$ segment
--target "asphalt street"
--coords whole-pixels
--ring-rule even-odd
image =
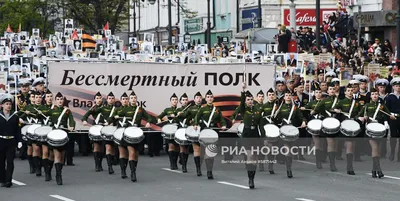
[[[44,176],[37,177],[28,173],[28,162],[16,158],[16,167],[14,175],[14,184],[12,188],[0,188],[0,201],[30,201],[34,200],[47,201],[123,201],[127,200],[148,201],[161,201],[165,200],[186,201],[220,200],[239,201],[247,200],[258,201],[358,201],[398,201],[400,197],[400,163],[382,159],[381,164],[385,177],[381,179],[375,179],[370,176],[372,162],[369,156],[362,156],[363,162],[355,162],[354,167],[356,172],[355,176],[346,175],[346,161],[337,161],[337,167],[339,171],[334,173],[329,171],[329,164],[325,162],[323,170],[316,170],[314,162],[314,158],[310,156],[306,157],[306,161],[293,161],[293,171],[294,177],[290,179],[286,177],[285,165],[275,164],[276,175],[271,175],[267,172],[257,172],[255,180],[256,189],[251,190],[247,188],[248,180],[246,171],[243,164],[221,164],[222,156],[216,156],[214,168],[214,180],[207,180],[204,163],[202,168],[203,174],[202,178],[196,176],[192,154],[189,158],[188,173],[182,173],[178,170],[169,170],[168,156],[163,155],[159,157],[140,156],[137,173],[139,181],[135,183],[131,182],[129,178],[124,180],[120,178],[120,166],[114,166],[115,174],[109,175],[107,171],[95,172],[94,167],[93,157],[75,157],[75,166],[64,166],[63,173],[64,185],[60,186],[56,185],[54,168],[52,174],[53,180],[49,182],[44,182]],[[105,159],[102,166],[106,169]],[[127,170],[128,176],[130,171],[128,166]],[[238,155],[235,159],[241,159]]]

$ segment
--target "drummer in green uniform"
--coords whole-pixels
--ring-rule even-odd
[[[189,105],[188,107],[188,97],[186,93],[185,93],[180,97],[180,101],[181,107],[177,109],[177,119],[180,124],[182,124],[183,127],[187,127],[187,120],[184,116],[184,112],[191,106]],[[189,154],[189,150],[187,145],[180,145],[179,147],[180,151],[179,156],[180,159],[179,162],[182,166],[182,172],[185,173],[187,172],[187,163]]]
[[[113,118],[116,119],[120,119],[124,117],[128,119],[132,118],[132,120],[127,122],[124,126],[129,126],[140,127],[143,120],[148,122],[145,125],[146,128],[150,128],[150,124],[152,120],[151,116],[146,112],[146,110],[137,105],[137,97],[133,90],[129,96],[129,102],[130,106],[123,106]],[[138,144],[130,144],[122,140],[122,146],[126,145],[128,152],[129,164],[131,172],[131,182],[137,182],[136,172],[138,161],[139,153],[139,149],[144,142],[143,141]],[[125,164],[122,168],[126,168],[126,160],[124,159],[121,163]],[[123,105],[126,98],[122,97]]]
[[[387,114],[391,113],[384,103],[380,100],[379,96],[379,92],[374,87],[370,91],[370,97],[371,99],[369,103],[366,103],[357,116],[359,120],[365,123],[371,123],[376,122],[386,126],[387,129],[389,126],[387,122]],[[382,138],[375,138],[369,137],[369,143],[371,147],[372,151],[371,155],[373,160],[372,175],[373,178],[377,178],[377,174],[379,178],[385,177],[383,173],[380,166],[380,154],[381,146],[382,142],[386,143],[384,135]],[[396,116],[390,115],[390,119],[395,120]],[[385,112],[386,114],[382,113]]]
[[[194,96],[194,105],[189,107],[184,113],[182,118],[186,118],[186,122],[188,126],[190,125],[194,125],[194,119],[200,109],[202,105],[202,96],[200,92],[197,92]],[[197,142],[192,142],[193,152],[194,161],[195,163],[197,176],[202,176],[201,167],[201,161],[200,157],[201,153],[200,144]]]
[[[262,118],[260,121],[260,131],[261,137],[266,137],[264,128],[262,127],[266,125],[266,124],[273,123],[272,119],[275,114],[277,110],[279,105],[275,91],[271,88],[266,92],[267,98],[267,102],[263,104],[261,108],[262,112]],[[268,170],[270,174],[274,174],[273,165],[272,161],[274,161],[274,156],[272,153],[267,156],[269,161],[268,166]],[[267,145],[271,148],[274,143],[266,141]],[[260,167],[260,171],[262,171],[261,166]]]
[[[345,98],[339,101],[337,105],[335,105],[334,110],[337,113],[341,113],[341,122],[347,119],[354,119],[358,114],[361,109],[361,107],[357,100],[356,101],[353,97],[353,86],[350,84],[346,87],[345,92]],[[355,175],[355,173],[353,167],[353,160],[355,144],[354,138],[353,140],[352,137],[348,137],[344,135],[341,136],[345,138],[346,149],[347,167],[347,174],[351,175]]]
[[[96,109],[94,113],[101,113],[102,118],[103,116],[104,125],[107,126],[112,123],[107,121],[110,117],[114,116],[117,108],[115,106],[115,97],[114,95],[111,91],[107,96],[107,105]],[[106,149],[106,156],[108,168],[108,173],[113,175],[114,171],[112,166],[113,158],[115,156],[114,149],[114,142],[105,140],[102,142],[104,142]]]
[[[323,119],[325,118],[332,117],[332,115],[334,115],[332,110],[336,106],[339,101],[339,97],[335,94],[336,92],[336,88],[335,83],[331,83],[328,87],[328,96],[321,100],[314,108],[311,112],[310,114],[313,115],[321,115]],[[326,137],[327,145],[327,150],[329,157],[330,165],[330,169],[332,172],[336,172],[337,170],[335,163],[336,153],[336,142],[335,137],[339,134],[329,134],[322,132],[320,132],[320,138]],[[323,153],[323,149],[321,139],[320,139],[320,143],[319,147],[319,151],[317,146],[316,149],[316,155],[318,162],[315,163],[317,163],[317,167],[318,169],[322,168],[322,162],[324,158]],[[316,90],[316,94],[317,92],[319,90]]]
[[[240,108],[240,114],[242,114],[244,126],[242,136],[242,141],[241,145],[245,147],[246,151],[246,158],[245,156],[246,163],[246,167],[248,174],[249,181],[249,185],[250,189],[254,189],[254,179],[256,171],[257,165],[257,156],[253,154],[251,150],[258,146],[261,146],[262,144],[260,140],[253,140],[248,138],[260,138],[260,134],[258,129],[262,115],[262,107],[257,107],[254,103],[253,96],[249,91],[245,92],[246,86],[247,85],[243,84],[242,88]]]
[[[82,118],[82,121],[84,126],[88,126],[89,125],[87,121],[88,121],[89,116],[92,116],[95,121],[95,124],[103,124],[104,120],[103,116],[101,116],[99,110],[102,106],[102,102],[103,102],[102,96],[100,92],[97,92],[94,97],[94,103],[92,107],[88,110]],[[102,163],[103,157],[103,152],[101,151],[102,145],[102,144],[98,142],[92,141],[93,145],[93,152],[95,164],[95,171],[98,172],[103,171]]]
[[[314,93],[314,97],[315,99],[308,103],[303,107],[299,108],[302,110],[309,110],[313,111],[318,105],[322,104],[323,96],[322,91],[319,86],[315,86]],[[312,135],[313,140],[316,151],[316,165],[318,169],[322,169],[322,157],[321,159],[322,154],[322,150],[320,137],[322,137],[323,136],[316,135]],[[318,119],[319,119],[319,115],[313,115],[309,114],[307,118],[309,119],[307,120]],[[333,157],[335,156],[333,153]]]
[[[42,156],[43,166],[45,173],[45,181],[48,181],[52,180],[51,173],[52,167],[53,169],[54,159],[54,154],[53,150],[49,149],[49,148],[47,143],[42,143]],[[45,126],[48,126],[50,116],[48,115],[50,110],[54,108],[53,101],[53,96],[52,91],[48,90],[45,93],[45,103],[46,103],[41,109],[39,113],[41,113],[42,117],[46,120],[43,122]],[[46,117],[43,116],[48,116]]]
[[[206,105],[200,108],[200,109],[196,115],[194,121],[194,128],[195,130],[199,129],[199,125],[202,129],[205,128],[211,128],[211,129],[216,127],[218,122],[220,125],[222,130],[226,130],[226,123],[223,117],[220,109],[213,104],[214,98],[212,93],[210,90],[206,93],[205,97],[206,101]],[[205,154],[205,160],[207,171],[207,175],[208,179],[213,179],[212,168],[213,168],[214,158],[208,158]]]
[[[178,110],[177,106],[178,102],[178,98],[175,93],[170,97],[171,107],[166,108],[159,116],[158,114],[157,118],[158,124],[162,123],[162,119],[167,116],[169,123],[174,123],[179,124],[179,121],[177,117]],[[170,162],[170,170],[174,170],[178,169],[177,160],[178,162],[179,150],[179,146],[175,141],[174,139],[167,139],[168,145],[168,151]]]
[[[274,117],[274,123],[277,125],[292,125],[296,127],[300,125],[300,129],[306,127],[306,121],[304,117],[302,115],[301,110],[298,109],[293,102],[292,95],[292,93],[288,90],[287,89],[284,93],[283,97],[283,101]],[[287,174],[288,178],[292,178],[293,176],[291,168],[292,164],[292,155],[289,153],[287,153],[286,158],[286,162]],[[291,144],[290,142],[284,141],[284,145],[289,148],[290,151]]]
[[[74,130],[76,123],[73,118],[72,113],[68,108],[64,106],[64,98],[62,94],[61,93],[57,93],[55,97],[56,102],[56,106],[51,110],[49,112],[50,116],[50,120],[52,124],[55,129],[59,129],[61,128],[68,133]],[[62,147],[49,147],[53,149],[54,153],[55,164],[54,164],[56,171],[56,181],[58,185],[62,185],[63,183],[62,176],[62,172],[64,161],[65,151],[67,147],[68,146],[72,146],[67,143],[67,145]]]

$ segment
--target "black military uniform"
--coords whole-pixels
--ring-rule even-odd
[[[398,98],[399,94],[395,91],[394,92],[388,95],[385,100],[386,101],[386,105],[393,116],[394,115],[396,118],[396,120],[389,120],[390,129],[391,137],[390,141],[391,151],[389,158],[390,161],[393,161],[395,156],[395,150],[397,142],[397,140],[400,136],[400,99]],[[391,81],[391,86],[400,85],[400,78],[393,78]],[[397,154],[397,161],[400,162],[400,148]]]
[[[7,111],[4,107],[0,112],[0,183],[2,183],[1,187],[6,187],[8,188],[12,186],[12,177],[14,169],[15,148],[21,141],[21,129],[19,125],[19,118],[16,112],[10,111],[12,110]],[[5,95],[0,99],[1,104],[12,103],[12,99],[13,99],[11,95]],[[22,144],[19,145],[22,146]]]
[[[21,92],[17,94],[18,111],[23,111],[26,106],[31,104],[29,91],[26,93]],[[24,160],[28,158],[28,160],[32,161],[32,156],[29,157],[27,153],[27,142],[23,141],[22,143],[23,145],[19,151],[20,156],[19,154],[20,159]],[[22,83],[22,87],[28,87],[30,86],[30,82],[28,81],[23,81]],[[24,125],[20,126],[23,127]]]

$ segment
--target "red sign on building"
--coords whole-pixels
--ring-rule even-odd
[[[296,26],[316,26],[316,9],[296,9]],[[333,8],[331,9],[321,9],[320,13],[321,19],[321,26],[323,23],[323,21],[328,21],[329,16],[333,14],[332,13],[337,11],[337,8]],[[290,9],[284,9],[284,19],[283,23],[286,25],[290,25]]]

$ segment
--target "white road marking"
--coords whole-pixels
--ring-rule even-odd
[[[316,201],[314,200],[304,198],[295,198],[296,200],[303,201]]]
[[[13,183],[20,186],[24,186],[27,184],[14,180],[13,178],[12,183]]]
[[[177,170],[172,170],[168,168],[161,168],[164,170],[176,173],[183,173],[181,171]]]
[[[60,200],[67,201],[76,201],[59,195],[49,195],[49,196]]]
[[[388,178],[398,180],[400,180],[400,178],[398,177],[390,176],[386,175],[382,178]],[[366,173],[366,174],[371,176],[373,174],[369,173]]]
[[[313,162],[303,161],[299,160],[295,160],[295,161],[306,164],[311,165],[316,165],[314,161],[314,164]]]
[[[226,185],[233,186],[245,189],[251,189],[247,186],[245,186],[241,185],[228,182],[222,181],[218,181],[217,183]]]

